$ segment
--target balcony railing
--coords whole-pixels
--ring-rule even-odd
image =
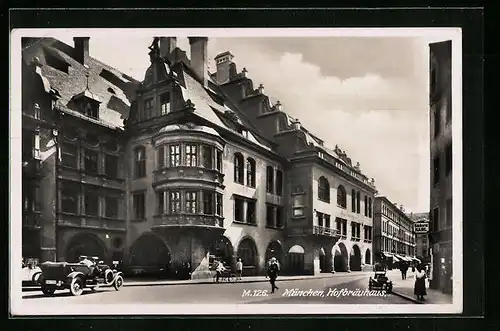
[[[73,227],[90,228],[110,230],[122,231],[126,230],[126,225],[125,220],[121,219],[117,219],[84,215],[80,215],[64,213],[58,213],[58,225],[60,226]]]
[[[207,215],[185,214],[178,214],[176,215],[158,215],[154,216],[153,227],[161,228],[162,227],[196,226],[197,227],[214,227],[223,228],[223,218],[219,216],[215,215]]]
[[[334,237],[338,236],[338,232],[337,229],[333,229],[328,227],[319,226],[315,225],[313,228],[313,235],[320,235]]]

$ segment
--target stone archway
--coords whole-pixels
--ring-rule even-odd
[[[335,245],[333,249],[334,251],[334,270],[337,272],[343,272],[348,271],[348,259],[349,259],[347,250],[344,244],[343,243],[339,243],[336,248]]]
[[[361,271],[361,252],[358,246],[357,245],[353,245],[349,261],[349,266],[351,271]]]
[[[284,251],[280,242],[273,240],[268,245],[267,250],[266,248],[265,260],[266,264],[272,257],[275,257],[278,261],[282,270],[286,269],[285,266],[285,256]]]
[[[104,242],[95,235],[90,233],[81,233],[73,236],[69,242],[66,248],[66,252],[65,256],[67,262],[78,262],[79,256],[83,255],[91,257],[96,256],[103,260],[107,258],[107,251]]]
[[[156,236],[152,234],[144,234],[134,242],[130,249],[130,267],[133,269],[139,269],[143,272],[149,274],[155,274],[160,273],[164,274],[172,271],[171,268],[171,252],[164,242]]]
[[[365,263],[366,265],[370,265],[372,264],[371,261],[371,253],[370,249],[367,249],[365,253]]]
[[[240,241],[237,251],[237,258],[241,258],[243,265],[243,275],[257,275],[259,263],[259,257],[256,245],[253,239],[248,236]]]
[[[291,275],[297,275],[304,274],[305,268],[305,251],[303,247],[299,245],[294,245],[289,249],[288,254],[288,269]]]
[[[210,250],[210,254],[214,256],[217,259],[230,266],[231,266],[235,263],[234,258],[234,251],[233,246],[229,239],[225,236],[221,236],[213,242]]]

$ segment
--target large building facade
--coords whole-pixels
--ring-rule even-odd
[[[415,237],[413,225],[414,222],[405,214],[401,207],[393,203],[386,197],[381,196],[375,198],[374,215],[374,248],[376,261],[384,262],[391,269],[397,266],[398,262],[404,262],[411,263],[419,261],[415,259]]]
[[[172,273],[187,265],[194,279],[208,277],[211,260],[216,257],[233,266],[238,257],[243,261],[245,275],[261,274],[268,259],[273,256],[279,258],[285,273],[298,274],[358,270],[372,263],[373,203],[376,191],[373,179],[369,180],[340,148],[328,149],[321,140],[284,112],[280,103],[272,105],[261,87],[254,89],[245,69],[238,73],[230,52],[216,56],[217,72],[210,74],[207,67],[207,37],[190,37],[191,59],[176,44],[176,37],[156,37],[149,51],[150,64],[143,81],[139,81],[89,56],[89,38],[77,37],[72,47],[52,38],[23,38],[23,256],[49,260],[75,261],[79,255],[97,255],[107,261],[120,260],[131,271]]]
[[[430,207],[431,230],[429,235],[432,257],[432,278],[430,286],[448,293],[452,292],[452,206],[452,123],[451,54],[451,41],[430,44],[430,156],[431,160]]]

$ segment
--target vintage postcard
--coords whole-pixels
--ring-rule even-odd
[[[11,207],[10,224],[11,242],[10,307],[12,315],[229,314],[433,314],[462,312],[462,42],[460,29],[155,29],[17,29],[11,33]]]

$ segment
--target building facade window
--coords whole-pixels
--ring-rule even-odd
[[[134,220],[139,221],[144,220],[146,212],[145,207],[145,192],[138,192],[133,194],[133,210]]]
[[[223,216],[223,198],[222,194],[218,193],[215,194],[216,199],[215,204],[216,202],[215,209],[215,214],[218,216]]]
[[[157,215],[161,215],[166,213],[165,202],[165,198],[166,192],[164,191],[158,191],[157,194]]]
[[[318,183],[318,199],[325,202],[330,202],[330,186],[328,180],[324,177],[323,176],[319,178]]]
[[[364,199],[364,216],[367,217],[368,215],[368,198],[365,194]]]
[[[209,191],[203,191],[202,198],[203,196],[203,213],[207,215],[213,215],[214,213],[214,193]]]
[[[293,204],[292,207],[293,208],[293,212],[292,213],[293,217],[300,217],[304,216],[305,200],[305,195],[303,194],[292,195]]]
[[[277,206],[276,209],[276,226],[277,228],[281,228],[284,226],[284,222],[283,215],[284,217],[283,207],[279,206]]]
[[[283,194],[283,173],[281,170],[277,170],[276,173],[276,193],[277,195],[282,196]]]
[[[249,200],[251,199],[247,200],[247,206],[246,219],[246,223],[251,224],[256,224],[256,201],[254,200]]]
[[[170,93],[165,93],[160,96],[160,107],[161,115],[165,115],[170,113],[171,112]]]
[[[189,144],[185,146],[185,165],[191,167],[196,167],[197,165],[197,147],[198,146]]]
[[[352,212],[356,212],[356,191],[353,189],[351,192],[351,210]]]
[[[112,218],[118,218],[119,206],[119,200],[117,197],[109,196],[105,196],[105,217]]]
[[[346,238],[347,236],[347,220],[339,218],[336,218],[335,220],[336,224],[336,228],[341,237]]]
[[[368,217],[371,218],[373,217],[373,201],[371,197],[369,197],[368,200]]]
[[[77,169],[78,167],[78,150],[76,145],[66,143],[62,143],[60,144],[61,156],[61,164],[66,167]]]
[[[144,101],[144,111],[143,116],[139,119],[145,119],[150,118],[153,112],[154,102],[153,98],[149,98]]]
[[[222,159],[223,161],[222,155],[223,157],[223,152],[219,150],[216,150],[216,168],[218,172],[222,173],[223,169],[223,164]]]
[[[169,194],[169,208],[170,214],[176,214],[180,213],[181,209],[181,201],[180,192],[178,191],[170,191]]]
[[[165,150],[164,146],[159,146],[157,149],[157,169],[163,169],[165,166]]]
[[[361,192],[357,191],[356,196],[356,209],[357,209],[356,211],[359,215],[361,211],[360,204],[361,204],[360,202],[361,198],[360,193]]]
[[[193,191],[187,191],[185,196],[186,198],[185,207],[185,211],[186,213],[195,214],[197,210],[197,192]]]
[[[269,227],[274,227],[275,225],[275,206],[270,204],[266,204],[266,226]]]
[[[247,158],[247,185],[251,187],[255,187],[256,168],[256,164],[255,160],[251,158]]]
[[[213,148],[210,146],[204,145],[202,148],[202,156],[203,160],[202,164],[204,168],[209,169],[213,169]]]
[[[433,184],[436,185],[440,182],[440,157],[438,156],[433,159]]]
[[[95,151],[87,149],[85,149],[84,152],[84,169],[86,173],[95,174],[99,173],[98,172],[98,153]]]
[[[119,161],[117,156],[106,154],[105,157],[105,175],[112,178],[118,178],[118,165]]]
[[[266,171],[266,192],[271,194],[274,193],[274,170],[272,166],[267,166]]]
[[[445,148],[445,175],[447,176],[451,173],[452,169],[452,163],[453,159],[452,150],[452,143],[450,142]]]
[[[440,219],[439,218],[439,208],[437,207],[433,209],[432,218],[433,233],[439,231],[440,228],[439,223]]]
[[[244,221],[244,203],[245,203],[244,199],[238,197],[234,197],[234,220],[237,222],[243,223]]]
[[[244,183],[244,170],[243,155],[239,153],[235,153],[234,156],[234,180],[235,182],[243,185]]]
[[[143,146],[139,146],[134,149],[135,172],[135,178],[141,178],[146,176],[146,156],[145,147]]]
[[[337,189],[337,205],[340,207],[345,209],[347,205],[347,199],[346,192],[345,188],[341,185],[339,185]]]
[[[66,213],[77,214],[78,212],[79,190],[76,185],[72,185],[66,182],[63,182],[61,190],[61,208],[62,212]]]
[[[177,167],[181,165],[181,160],[180,145],[171,145],[169,146],[170,148],[169,163],[170,167]]]
[[[95,217],[99,215],[99,193],[94,190],[87,187],[84,190],[84,195],[85,215],[89,216],[93,216]]]

